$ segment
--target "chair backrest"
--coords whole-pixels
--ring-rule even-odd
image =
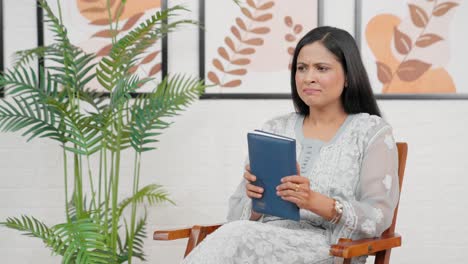
[[[398,172],[399,182],[400,196],[401,194],[402,186],[406,164],[407,157],[408,147],[407,143],[403,142],[397,142],[398,158]],[[389,263],[391,249],[387,249],[387,250],[377,253],[375,259],[374,264],[380,264]],[[398,214],[399,201],[395,209],[391,226],[383,232],[382,236],[390,235],[394,234],[397,216]]]

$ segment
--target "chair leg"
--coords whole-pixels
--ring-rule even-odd
[[[391,249],[388,249],[384,251],[380,251],[376,253],[374,264],[389,264],[390,255],[391,253]]]
[[[351,259],[349,258],[347,258],[343,260],[343,264],[351,264]]]

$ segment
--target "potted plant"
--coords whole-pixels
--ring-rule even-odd
[[[131,96],[140,87],[149,82],[150,78],[140,78],[130,70],[147,47],[179,25],[190,21],[180,20],[169,24],[162,22],[184,8],[177,6],[158,12],[120,39],[114,36],[110,53],[95,64],[96,54],[88,54],[73,45],[68,38],[67,31],[59,17],[54,14],[45,0],[39,0],[44,11],[49,25],[54,33],[56,44],[20,53],[22,57],[14,68],[0,75],[0,86],[4,86],[8,99],[0,99],[0,130],[6,132],[22,131],[29,140],[39,137],[48,138],[60,144],[63,154],[66,222],[50,226],[32,216],[10,217],[0,224],[42,240],[55,254],[62,256],[65,263],[131,263],[134,258],[144,260],[143,241],[145,236],[146,212],[138,204],[143,202],[151,204],[169,201],[168,195],[159,185],[153,184],[141,188],[139,183],[142,154],[153,149],[158,135],[171,124],[164,120],[181,112],[188,104],[198,98],[204,89],[203,83],[196,79],[179,75],[168,77],[159,83],[151,93],[141,94],[135,98]],[[123,151],[134,151],[133,194],[123,200],[119,195],[120,171]],[[29,66],[30,59],[35,56],[46,61],[47,67],[35,70]],[[92,79],[97,79],[106,93],[96,92],[88,87]],[[97,167],[91,165],[93,160],[99,161]]]

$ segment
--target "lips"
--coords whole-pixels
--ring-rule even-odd
[[[307,88],[302,90],[304,94],[309,95],[316,95],[321,93],[322,91],[319,89]]]

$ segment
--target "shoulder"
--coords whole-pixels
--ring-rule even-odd
[[[291,112],[291,113],[280,115],[272,118],[265,122],[262,127],[262,130],[273,133],[280,134],[289,134],[288,132],[289,130],[293,130],[296,120],[301,116],[295,112]]]
[[[376,138],[383,133],[387,132],[392,133],[392,128],[388,122],[382,118],[375,115],[371,115],[367,113],[360,113],[355,115],[351,125],[351,129],[354,134],[359,136],[363,143],[366,145],[370,144]]]

